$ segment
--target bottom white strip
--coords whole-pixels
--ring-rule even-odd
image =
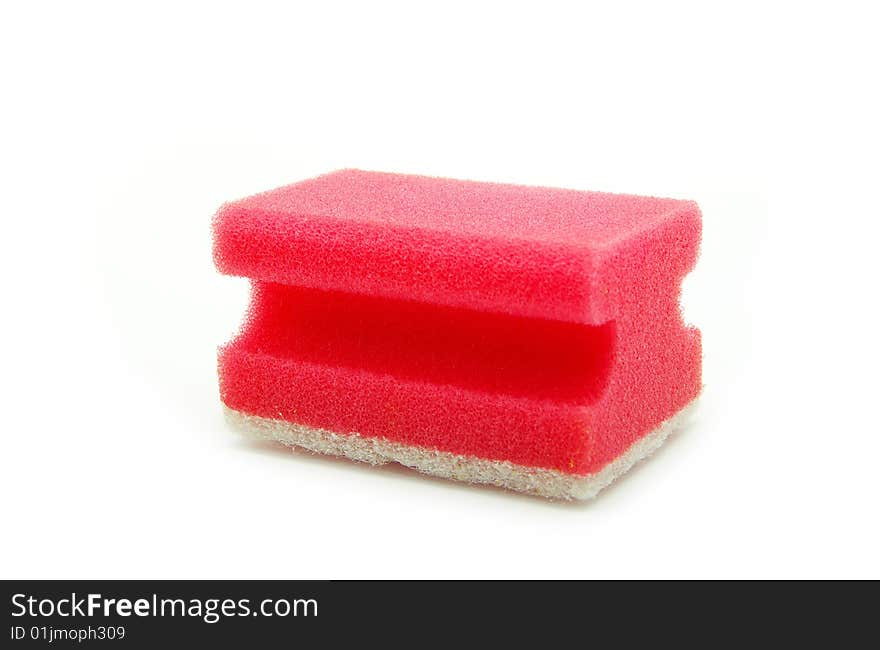
[[[282,420],[259,417],[224,407],[227,420],[238,429],[257,438],[269,440],[323,454],[346,457],[350,459],[375,465],[395,462],[432,476],[473,483],[493,485],[508,489],[554,499],[590,499],[636,464],[659,448],[671,433],[683,426],[696,407],[696,399],[650,433],[638,440],[625,452],[595,474],[573,475],[549,469],[524,466],[505,461],[496,461],[467,456],[355,434],[340,434]]]

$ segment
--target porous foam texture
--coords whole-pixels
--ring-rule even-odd
[[[698,255],[701,221],[697,204],[687,201],[344,170],[223,205],[214,220],[214,259],[220,271],[252,278],[252,300],[242,331],[219,352],[220,398],[229,409],[255,417],[289,422],[305,429],[347,434],[450,455],[566,474],[578,479],[596,475],[695,399],[701,388],[700,332],[683,324],[678,302],[681,281]]]
[[[597,473],[581,476],[545,469],[518,465],[505,461],[494,461],[442,452],[436,449],[404,445],[381,438],[361,436],[355,433],[341,434],[290,422],[250,415],[224,407],[226,419],[238,430],[257,439],[281,443],[290,447],[297,447],[315,453],[342,457],[373,465],[396,463],[431,476],[447,479],[495,486],[537,496],[560,500],[587,500],[592,498],[639,462],[654,453],[670,435],[685,426],[696,407],[696,400],[658,427],[635,442],[623,453]]]

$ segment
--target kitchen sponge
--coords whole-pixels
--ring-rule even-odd
[[[588,498],[660,444],[678,424],[701,389],[700,332],[683,325],[678,304],[681,280],[695,263],[700,239],[700,212],[694,202],[345,170],[225,204],[214,219],[214,259],[221,272],[249,277],[253,286],[251,306],[242,330],[219,354],[220,395],[231,420],[252,433],[293,445],[373,463],[395,461],[433,475],[501,486],[554,498]]]

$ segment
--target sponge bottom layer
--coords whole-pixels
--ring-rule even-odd
[[[225,417],[235,428],[251,436],[322,454],[345,457],[357,461],[378,465],[394,462],[432,476],[473,483],[488,484],[533,495],[560,500],[584,500],[592,498],[641,460],[649,456],[663,444],[669,435],[682,427],[697,407],[695,399],[649,433],[638,440],[623,453],[596,473],[584,475],[567,474],[556,470],[524,466],[505,461],[496,461],[467,456],[355,434],[340,434],[291,422],[251,415],[224,406]]]

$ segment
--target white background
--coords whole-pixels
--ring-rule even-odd
[[[10,578],[672,577],[880,577],[877,297],[878,172],[877,21],[868,3],[600,3],[443,3],[139,3],[4,3],[0,12],[0,257],[3,297],[0,576]],[[217,395],[214,354],[245,313],[247,281],[215,274],[210,254],[210,218],[221,202],[342,167],[350,167],[692,198],[704,209],[703,257],[684,285],[684,312],[704,333],[705,394],[695,423],[595,502],[572,506],[429,479],[397,468],[376,469],[248,442],[226,428]]]

